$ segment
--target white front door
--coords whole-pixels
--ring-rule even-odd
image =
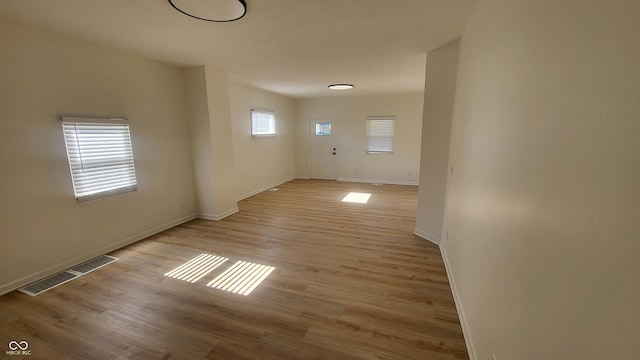
[[[337,122],[334,120],[311,120],[309,124],[310,138],[310,178],[315,179],[337,180],[336,162],[337,154]]]

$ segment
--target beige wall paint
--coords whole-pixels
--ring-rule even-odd
[[[205,218],[220,219],[238,211],[235,193],[235,169],[230,97],[229,92],[229,82],[227,73],[214,67],[205,66],[205,75],[207,86],[207,94],[209,110],[210,131],[212,151],[211,158],[214,168],[214,181],[212,185],[215,189],[214,205],[216,209],[214,213],[201,213],[200,216]]]
[[[640,312],[640,206],[640,140],[640,46],[640,2],[623,0],[601,1],[482,0],[461,41],[450,159],[456,170],[448,179],[445,225],[449,234],[442,244],[477,359],[518,359],[594,359],[638,359]]]
[[[197,66],[183,69],[192,156],[198,203],[198,216],[206,219],[219,220],[238,211],[237,204],[234,194],[234,174],[235,168],[230,105],[229,84],[226,72],[210,66]]]
[[[456,41],[428,53],[426,67],[423,120],[422,127],[422,145],[421,150],[418,204],[415,233],[435,243],[440,243],[443,223],[451,129],[454,102],[459,48],[459,42]]]
[[[180,69],[136,56],[6,22],[0,20],[0,44],[3,52],[0,58],[0,222],[0,293],[4,292],[92,257],[106,252],[193,217],[196,209],[183,88],[183,81]],[[124,117],[129,118],[138,180],[138,191],[81,203],[75,202],[59,117],[63,115],[102,116]]]
[[[241,199],[293,179],[295,175],[294,130],[295,125],[294,112],[294,99],[236,82],[230,81],[230,94],[235,166],[235,194],[237,199]],[[277,135],[273,137],[251,137],[251,109],[274,111],[276,118],[276,127]]]
[[[337,172],[339,180],[358,181],[379,181],[391,183],[417,184],[419,175],[420,143],[422,121],[423,93],[411,93],[409,94],[395,94],[368,96],[350,96],[302,99],[296,100],[296,117],[297,121],[296,140],[296,178],[307,178],[309,174],[309,120],[322,119],[338,119],[338,159]],[[393,155],[366,155],[366,117],[371,116],[386,116],[391,115],[396,117],[396,123]]]
[[[198,212],[208,214],[215,214],[217,210],[213,199],[215,199],[215,188],[210,185],[214,183],[214,177],[213,162],[211,158],[212,151],[211,136],[211,132],[209,120],[209,111],[207,93],[207,86],[204,66],[192,67],[183,69],[187,115],[189,127],[191,152],[192,156],[194,180],[195,184]]]

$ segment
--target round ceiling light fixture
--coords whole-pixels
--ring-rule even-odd
[[[347,90],[355,88],[353,84],[348,84],[344,83],[342,84],[333,84],[328,86],[329,89],[336,90]]]
[[[230,22],[238,20],[246,15],[247,7],[245,0],[168,0],[172,7],[184,14],[200,20],[212,22]]]

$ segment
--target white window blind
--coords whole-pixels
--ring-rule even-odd
[[[393,154],[393,142],[395,123],[395,117],[369,117],[367,120],[366,132],[367,138],[367,153],[372,154]]]
[[[75,196],[78,202],[125,192],[137,190],[137,185],[131,141],[128,122],[121,119],[99,119],[62,117],[62,123],[64,136],[71,173]]]
[[[273,112],[254,110],[251,111],[252,125],[252,136],[272,136],[276,135],[275,122],[275,115]]]

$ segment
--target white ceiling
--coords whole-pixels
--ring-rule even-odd
[[[211,65],[227,71],[233,79],[296,98],[337,95],[326,87],[332,83],[354,83],[356,88],[343,93],[356,94],[373,94],[423,91],[426,52],[459,38],[478,0],[247,0],[247,15],[238,21],[229,23],[214,23],[197,20],[178,12],[165,0],[0,0],[0,18],[43,28],[52,31],[141,54],[147,57],[183,66],[198,65]]]

